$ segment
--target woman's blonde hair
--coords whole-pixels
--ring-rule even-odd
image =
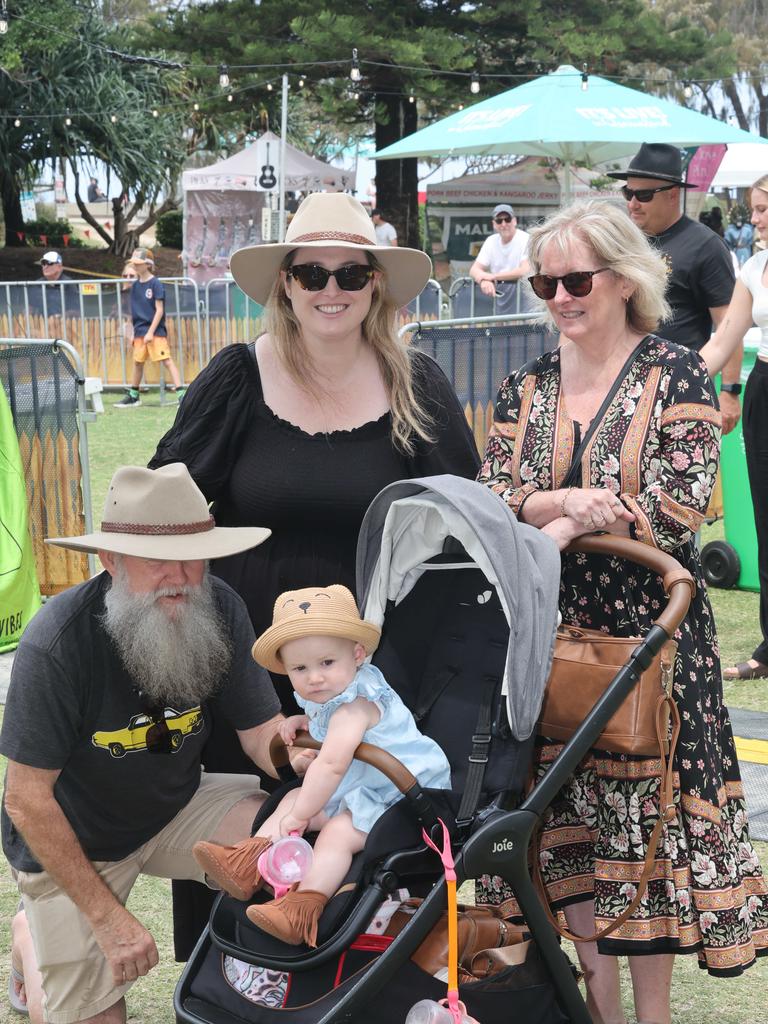
[[[563,255],[567,255],[575,241],[581,241],[591,249],[599,266],[608,268],[634,285],[634,290],[627,302],[627,323],[634,330],[643,334],[655,331],[661,322],[671,318],[671,309],[664,296],[667,285],[667,268],[662,256],[650,244],[647,237],[621,207],[609,201],[585,200],[571,203],[530,232],[529,259],[534,273],[540,272],[542,255],[545,248],[552,245]],[[547,313],[546,317],[551,323],[552,317]]]
[[[768,174],[762,176],[750,186],[750,191],[753,189],[758,189],[768,193]],[[750,198],[750,207],[751,205],[751,196]]]
[[[363,339],[374,351],[389,399],[392,425],[393,444],[408,456],[415,452],[415,438],[428,442],[435,440],[431,431],[433,422],[423,405],[414,385],[409,348],[397,335],[395,329],[397,309],[387,291],[385,272],[372,254],[366,253],[369,265],[382,275],[373,286],[371,306],[361,326]],[[265,308],[265,325],[280,360],[295,383],[315,397],[322,393],[312,387],[313,374],[310,359],[303,340],[300,326],[286,292],[284,276],[281,272],[275,281]],[[291,266],[293,255],[292,251],[283,260],[280,270],[285,271]]]

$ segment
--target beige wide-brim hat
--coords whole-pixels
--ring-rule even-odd
[[[276,600],[273,612],[273,624],[255,642],[252,649],[254,660],[271,672],[285,674],[285,666],[278,653],[281,646],[292,640],[313,636],[331,636],[350,640],[363,646],[368,657],[375,651],[379,643],[381,631],[376,625],[361,618],[354,597],[347,587],[332,585],[326,588],[314,587],[284,592]]]
[[[262,305],[267,301],[285,256],[297,248],[318,248],[338,247],[373,254],[385,273],[387,290],[398,307],[404,306],[421,293],[432,273],[432,264],[425,252],[409,248],[377,245],[374,225],[360,202],[350,195],[342,193],[312,193],[302,201],[286,231],[285,242],[252,246],[237,250],[231,257],[230,269],[235,281],[242,291]]]
[[[112,478],[106,499],[100,531],[74,537],[47,538],[46,543],[89,552],[103,550],[119,554],[162,560],[193,560],[225,557],[256,547],[270,536],[272,530],[259,527],[222,528],[215,525],[204,496],[183,464],[173,463],[154,470],[132,466],[119,468]]]

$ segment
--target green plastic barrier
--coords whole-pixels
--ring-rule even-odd
[[[722,439],[720,468],[722,481],[725,541],[711,542],[702,549],[702,560],[705,577],[711,585],[759,591],[756,531],[746,461],[741,419],[736,428]],[[744,386],[755,362],[759,345],[759,331],[753,332],[758,336],[754,341],[752,330],[745,340],[741,379]]]
[[[26,626],[41,604],[40,594],[27,519],[27,494],[16,432],[4,389],[0,386],[0,653],[15,649]]]

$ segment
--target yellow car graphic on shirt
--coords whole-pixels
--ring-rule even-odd
[[[157,726],[157,721],[145,713],[141,713],[132,717],[126,727],[120,730],[95,732],[92,736],[92,742],[94,746],[107,749],[113,757],[122,758],[127,752],[147,750],[147,739],[148,731],[153,725]],[[180,713],[171,707],[166,707],[163,712],[163,717],[168,730],[168,738],[163,748],[169,752],[175,752],[181,749],[185,736],[197,733],[203,728],[204,720],[202,710],[199,706]]]

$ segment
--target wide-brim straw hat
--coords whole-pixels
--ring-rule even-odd
[[[252,650],[255,661],[271,672],[285,674],[285,666],[278,653],[281,646],[292,640],[313,636],[328,636],[346,639],[362,645],[369,657],[379,645],[381,630],[376,625],[361,618],[354,598],[349,589],[341,585],[332,585],[328,587],[311,587],[282,593],[276,600],[273,612],[273,623],[254,643]]]
[[[162,560],[193,560],[226,557],[258,546],[270,536],[271,530],[259,527],[222,528],[215,525],[204,496],[182,463],[172,463],[154,470],[134,466],[122,467],[115,472],[108,490],[100,530],[83,536],[47,538],[45,542],[72,549],[93,552],[103,550],[119,554]]]
[[[421,293],[432,273],[432,264],[425,252],[409,248],[377,245],[374,225],[360,202],[350,195],[342,193],[313,193],[306,197],[299,206],[287,229],[284,242],[251,246],[237,250],[231,257],[230,268],[233,278],[242,291],[264,306],[270,294],[285,256],[297,248],[345,248],[351,251],[371,253],[381,266],[386,277],[387,292],[398,307],[404,306]]]

